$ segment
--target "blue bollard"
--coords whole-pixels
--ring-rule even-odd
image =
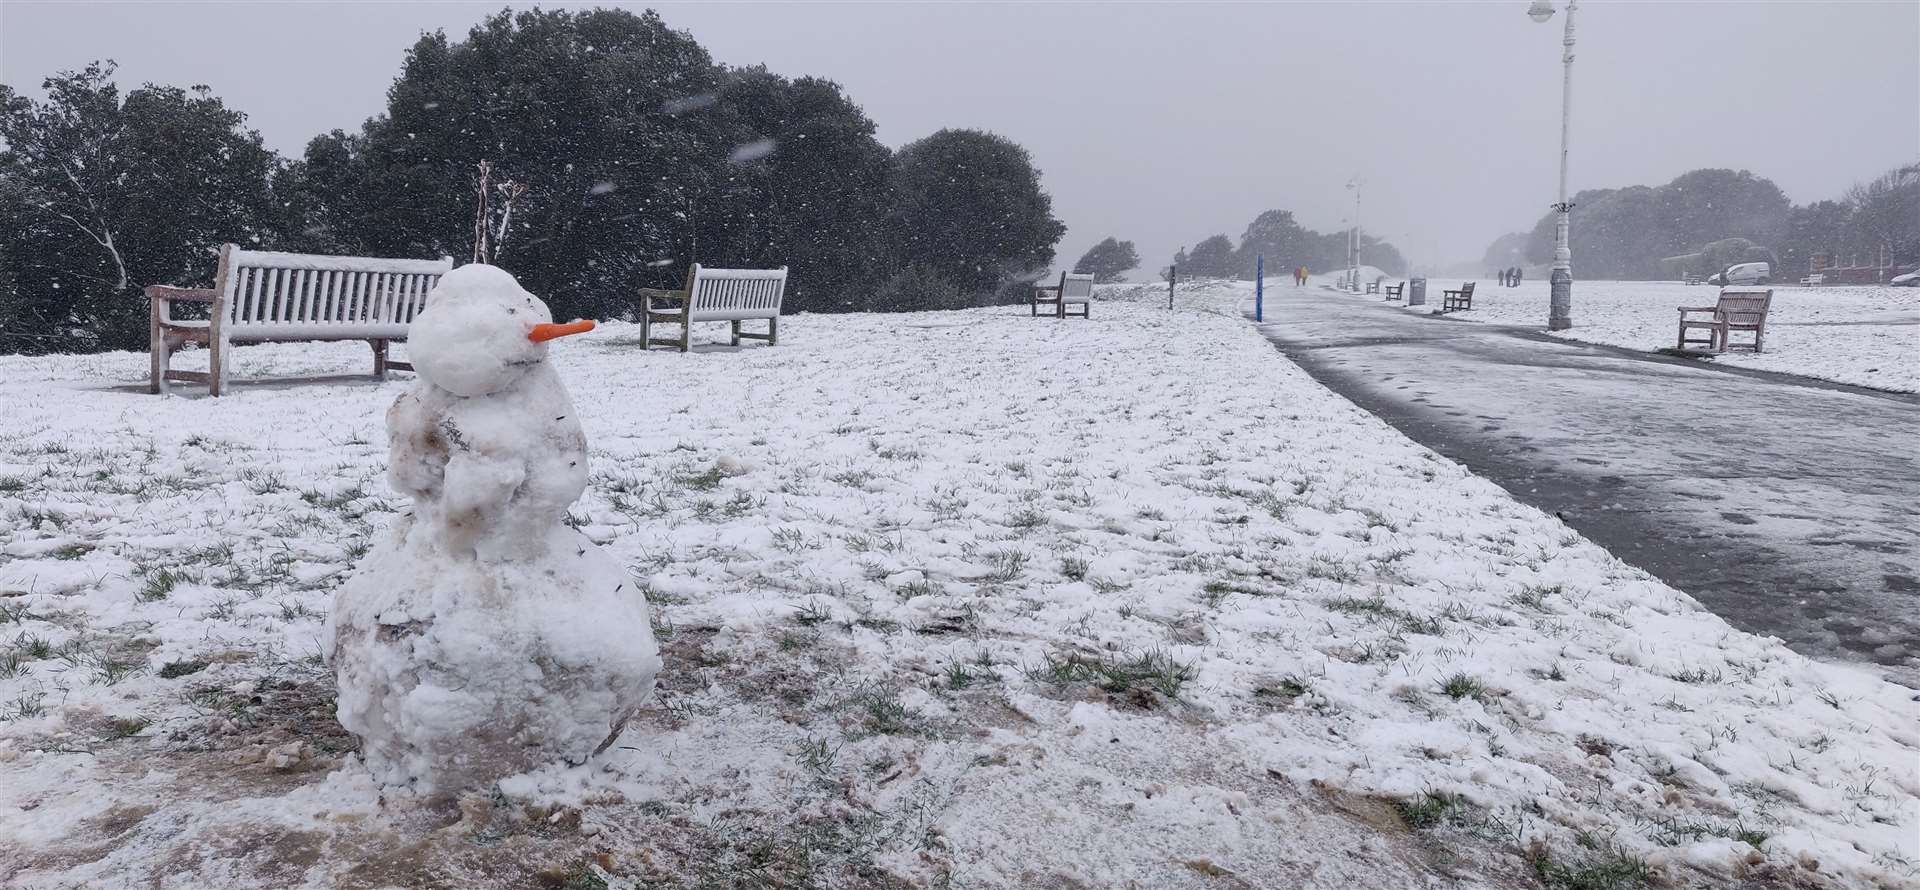
[[[1263,322],[1263,292],[1264,288],[1263,255],[1258,255],[1256,259],[1256,322]]]

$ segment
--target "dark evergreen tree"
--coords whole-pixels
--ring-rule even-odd
[[[1202,240],[1191,249],[1182,267],[1184,275],[1190,277],[1229,277],[1239,273],[1237,255],[1232,241],[1224,234],[1216,234]]]
[[[112,81],[113,65],[107,62],[45,80],[46,100],[35,102],[0,84],[0,220],[5,222],[0,257],[9,266],[0,277],[14,292],[0,307],[0,349],[27,351],[141,347],[146,341],[147,306],[140,289],[154,283],[211,283],[219,244],[263,245],[271,239],[276,218],[268,182],[277,161],[243,119],[200,86],[189,90],[148,84],[123,96]]]
[[[751,189],[733,178],[734,136],[715,102],[725,74],[690,36],[667,28],[656,14],[600,10],[504,12],[488,17],[457,44],[441,33],[424,36],[410,49],[383,116],[369,121],[357,141],[324,136],[309,148],[305,173],[320,178],[323,169],[355,171],[358,179],[317,227],[358,252],[384,256],[469,258],[474,254],[475,182],[480,161],[492,162],[491,181],[525,187],[510,212],[489,222],[493,259],[548,301],[557,316],[616,314],[630,309],[637,286],[680,286],[687,265],[733,229],[744,212],[735,202]]]
[[[1054,248],[1066,228],[1051,213],[1051,199],[1043,190],[1027,151],[1004,137],[976,130],[946,129],[904,147],[895,157],[894,206],[888,221],[893,255],[900,263],[922,267],[971,293],[1004,292],[1006,283],[1023,281],[1052,263]]]
[[[1075,265],[1072,271],[1077,274],[1088,273],[1095,275],[1096,281],[1103,282],[1113,281],[1139,265],[1139,259],[1132,241],[1120,241],[1113,237],[1107,237],[1088,250]]]
[[[791,81],[758,68],[736,73],[721,90],[718,101],[732,139],[725,202],[708,202],[709,214],[725,227],[703,241],[701,262],[752,267],[790,266],[790,283],[785,300],[786,311],[842,311],[857,307],[887,269],[885,220],[890,204],[891,152],[874,138],[874,123],[832,82],[808,77]]]

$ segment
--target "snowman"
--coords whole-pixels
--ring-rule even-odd
[[[552,762],[580,763],[609,745],[652,688],[660,663],[643,595],[617,560],[559,520],[585,487],[588,468],[584,433],[563,384],[546,358],[548,340],[593,328],[591,320],[554,325],[547,307],[498,267],[472,263],[445,274],[408,330],[408,351],[419,378],[388,410],[391,485],[413,500],[413,510],[394,524],[340,589],[328,621],[329,657],[338,681],[337,719],[360,739],[364,761],[379,783],[427,794],[453,794]]]

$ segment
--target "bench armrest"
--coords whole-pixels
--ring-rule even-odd
[[[1677,311],[1683,315],[1687,313],[1698,312],[1713,313],[1718,311],[1718,306],[1714,307],[1678,307]]]
[[[151,300],[174,301],[213,302],[217,299],[217,292],[210,288],[187,288],[163,285],[151,285],[144,288],[145,295]]]
[[[653,302],[657,300],[685,303],[689,297],[688,291],[682,290],[670,290],[651,288],[640,288],[639,294],[643,302],[643,310],[652,308]]]

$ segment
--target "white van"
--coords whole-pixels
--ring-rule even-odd
[[[1765,262],[1753,262],[1733,265],[1707,279],[1708,284],[1720,286],[1739,286],[1765,284],[1770,280],[1770,265]]]

